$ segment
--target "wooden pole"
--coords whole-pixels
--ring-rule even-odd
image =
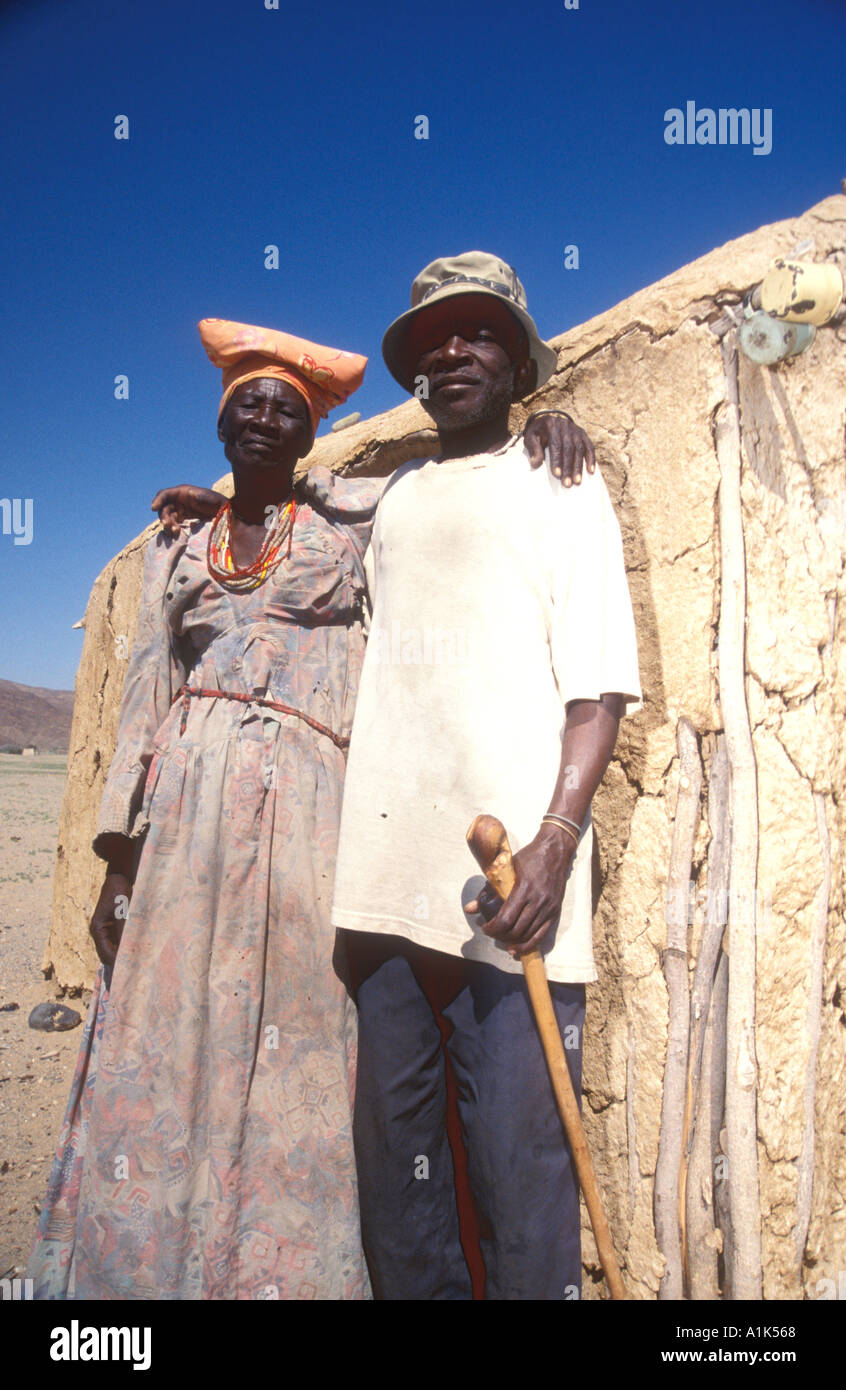
[[[656,1240],[666,1262],[658,1298],[676,1300],[683,1298],[683,1247],[685,1219],[682,1177],[686,1083],[689,1039],[688,924],[693,850],[698,821],[702,774],[696,733],[690,721],[681,717],[677,730],[677,747],[679,755],[679,780],[668,874],[666,906],[666,946],[662,956],[668,1001],[668,1039],[664,1072],[660,1134],[654,1184],[654,1208]]]
[[[757,771],[746,697],[745,647],[746,577],[741,488],[742,471],[736,328],[731,327],[721,337],[726,397],[716,412],[714,424],[715,447],[720,473],[719,508],[721,571],[719,630],[719,691],[730,770],[731,835],[727,945],[729,959],[725,1119],[732,1232],[731,1297],[738,1300],[762,1299],[762,1250],[757,1128],[756,987],[756,916],[758,833]]]
[[[577,1177],[584,1196],[605,1278],[612,1300],[625,1300],[627,1296],[603,1207],[551,999],[543,958],[539,951],[531,951],[520,957],[559,1112],[570,1146]],[[481,815],[476,817],[467,834],[468,845],[488,880],[503,900],[510,895],[516,880],[509,843],[502,823],[493,816]]]
[[[716,1051],[724,1055],[724,1017],[712,1005],[727,912],[730,835],[728,812],[729,772],[724,736],[718,733],[710,762],[708,782],[708,820],[711,837],[708,853],[707,896],[691,996],[688,1071],[680,1195],[685,1207],[682,1248],[685,1293],[693,1300],[718,1299],[719,1291],[715,1204],[714,1197],[716,1142],[723,1121],[724,1074],[718,1080],[716,1095],[712,1083],[712,1062],[715,1050],[714,1030],[723,1029],[716,1043]]]

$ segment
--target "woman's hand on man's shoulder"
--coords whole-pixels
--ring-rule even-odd
[[[594,446],[586,432],[574,422],[566,412],[545,408],[530,416],[525,425],[523,438],[531,467],[537,469],[544,461],[545,453],[548,454],[550,472],[566,487],[581,484],[583,470],[593,473],[596,467]]]

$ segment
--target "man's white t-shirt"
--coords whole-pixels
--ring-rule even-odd
[[[520,972],[522,966],[481,930],[481,918],[468,919],[462,905],[476,897],[484,881],[466,843],[467,828],[480,811],[502,819],[515,852],[535,837],[557,782],[566,702],[618,691],[637,704],[640,696],[636,641],[618,523],[599,471],[566,491],[545,466],[532,470],[520,440],[496,452],[449,461],[415,460],[397,470],[382,494],[365,563],[372,601],[372,620],[353,729],[346,777],[332,921],[341,928],[398,935],[432,949]],[[571,867],[558,928],[543,944],[549,978],[574,983],[596,979],[591,936],[591,828],[589,816]]]

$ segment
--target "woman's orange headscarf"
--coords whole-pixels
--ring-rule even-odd
[[[331,409],[345,401],[362,384],[367,358],[356,354],[321,346],[276,330],[219,319],[204,319],[198,326],[202,342],[212,363],[223,369],[223,393],[218,414],[218,420],[237,385],[254,378],[271,377],[287,381],[306,399],[313,432],[317,427],[318,419],[326,417]]]

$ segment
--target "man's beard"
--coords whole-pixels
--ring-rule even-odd
[[[462,402],[438,401],[438,398],[420,401],[442,433],[454,434],[490,422],[507,415],[513,398],[513,376],[508,382],[488,383],[481,397],[476,400],[471,407]]]

